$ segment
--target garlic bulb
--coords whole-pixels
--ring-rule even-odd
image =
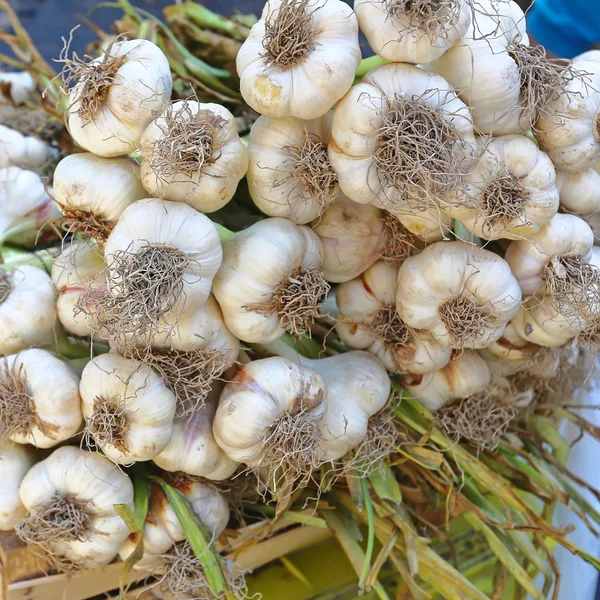
[[[250,195],[258,208],[269,216],[287,218],[298,224],[305,224],[318,218],[329,205],[338,199],[339,191],[336,175],[329,162],[327,148],[331,135],[332,111],[321,117],[306,122],[294,117],[275,118],[264,115],[258,118],[251,129],[248,146],[250,161],[247,178]]]
[[[16,166],[27,169],[37,170],[43,168],[49,161],[52,155],[50,148],[46,143],[36,137],[24,135],[18,131],[0,124],[0,168],[11,166]]]
[[[502,238],[519,239],[535,233],[555,215],[559,206],[559,193],[555,184],[556,175],[552,163],[546,154],[540,151],[532,140],[520,135],[509,135],[480,141],[482,151],[473,169],[466,177],[466,196],[457,196],[457,204],[449,209],[449,213],[461,222],[470,233],[487,240]]]
[[[40,230],[49,222],[61,215],[54,202],[47,194],[43,182],[38,174],[15,166],[0,169],[0,243],[10,242],[26,246],[34,245],[40,234]]]
[[[31,98],[31,96],[35,89],[35,84],[31,75],[25,71],[4,73],[0,73],[0,104],[11,104],[18,105],[22,104]]]
[[[347,197],[359,203],[375,203],[395,213],[410,206],[413,212],[420,212],[434,205],[443,207],[445,199],[452,189],[462,184],[462,179],[469,168],[475,143],[470,111],[457,96],[449,83],[441,77],[406,64],[388,64],[372,70],[344,96],[335,108],[329,152],[330,161],[338,176],[340,188]],[[430,131],[425,137],[422,131]]]
[[[306,120],[315,119],[326,114],[351,86],[361,58],[356,17],[349,6],[340,0],[269,0],[264,7],[260,20],[253,26],[248,37],[237,54],[236,62],[237,72],[240,78],[240,90],[245,101],[257,112],[274,117],[295,117]]]
[[[55,304],[56,300],[56,294],[49,276],[41,269],[26,264],[9,271],[0,271],[0,354],[7,355],[30,347],[55,343],[54,327],[56,316]]]
[[[383,261],[378,261],[358,277],[338,286],[336,293],[336,300],[339,313],[336,329],[341,340],[351,348],[367,349],[381,360],[389,372],[397,373],[425,373],[440,369],[450,361],[451,349],[442,346],[427,332],[416,331],[407,327],[397,314],[395,303],[397,281],[399,265],[387,264]]]
[[[391,62],[428,63],[439,57],[465,35],[471,22],[471,4],[466,0],[455,0],[447,2],[414,2],[410,0],[355,0],[354,7],[360,27],[374,52]]]
[[[174,394],[168,389],[160,377],[147,365],[113,354],[103,354],[91,360],[84,369],[81,377],[80,388],[83,415],[86,421],[87,436],[116,464],[128,464],[152,459],[166,447],[172,435],[176,401]]]
[[[57,297],[56,309],[58,317],[65,330],[76,336],[88,336],[92,334],[93,326],[91,318],[77,308],[80,299],[92,282],[103,282],[106,277],[106,264],[101,250],[94,242],[75,242],[64,247],[62,253],[56,258],[52,268],[52,280],[57,292]]]
[[[499,339],[506,325],[518,312],[521,299],[521,289],[507,262],[494,253],[460,241],[435,243],[420,253],[407,259],[399,269],[397,286],[396,305],[400,318],[410,327],[429,331],[442,346],[454,348],[484,348]]]
[[[67,564],[79,568],[91,568],[107,564],[114,558],[129,532],[127,526],[114,509],[114,504],[127,504],[133,511],[133,486],[128,476],[106,458],[96,453],[85,451],[73,446],[64,446],[54,451],[49,457],[33,466],[25,476],[20,487],[20,499],[30,515],[17,525],[16,531],[20,538],[26,542],[39,545],[52,555],[53,562],[64,560]]]
[[[61,160],[56,167],[53,180],[56,199],[64,219],[64,227],[66,231],[74,233],[84,233],[103,243],[125,209],[134,202],[146,197],[146,193],[140,181],[138,167],[127,158],[106,159],[87,152],[69,155]]]
[[[319,424],[325,409],[326,384],[322,376],[311,368],[298,365],[286,359],[277,356],[251,362],[243,366],[233,379],[226,385],[221,395],[213,424],[213,434],[218,444],[232,460],[243,463],[255,469],[266,468],[269,472],[269,478],[276,484],[282,479],[288,484],[298,479],[304,482],[310,470],[320,464]]]
[[[147,125],[163,111],[169,101],[172,89],[172,78],[168,60],[161,50],[150,41],[136,39],[112,43],[101,56],[88,63],[66,60],[66,67],[68,75],[67,83],[76,82],[69,92],[69,100],[66,118],[68,129],[75,142],[85,149],[99,156],[112,157],[130,153],[137,148],[142,134]]]
[[[248,168],[248,152],[239,137],[234,116],[225,107],[211,103],[206,104],[187,100],[175,102],[145,129],[141,139],[142,156],[141,175],[143,185],[152,196],[186,203],[202,213],[209,213],[220,209],[230,201]]]
[[[34,462],[34,457],[30,447],[6,442],[0,446],[0,479],[2,483],[2,489],[0,493],[0,531],[10,531],[27,513],[20,499],[19,490],[22,480]]]
[[[174,424],[172,437],[163,451],[153,458],[153,462],[163,470],[173,472],[182,472],[190,475],[218,481],[226,479],[233,475],[240,463],[229,458],[216,442],[212,429],[218,401],[223,386],[219,382],[215,382],[203,406],[196,409],[192,414],[176,417]]]
[[[237,234],[223,245],[224,256],[222,265],[214,280],[213,292],[221,307],[227,328],[239,339],[248,342],[264,343],[277,339],[287,330],[296,334],[303,333],[319,314],[319,305],[329,288],[322,274],[323,247],[319,238],[308,228],[295,225],[287,219],[270,218],[256,223]]]
[[[430,410],[436,411],[454,400],[461,399],[483,392],[491,380],[491,373],[484,359],[475,352],[470,350],[465,350],[459,354],[457,358],[449,362],[443,369],[423,375],[408,375],[403,378],[402,384],[412,396],[421,402],[424,406]]]
[[[163,490],[156,484],[152,484],[147,515],[143,533],[144,555],[133,567],[137,570],[146,570],[155,574],[160,571],[162,555],[167,554],[174,544],[186,540],[186,534],[180,523]],[[172,482],[167,479],[170,484],[175,486],[186,498],[194,512],[214,539],[217,539],[225,528],[229,520],[229,508],[226,500],[221,493],[211,486],[193,481],[176,481]],[[124,560],[128,558],[135,549],[138,534],[132,534],[125,541],[119,552],[120,557]]]
[[[573,213],[584,218],[591,217],[596,213],[600,213],[600,173],[592,168],[589,168],[582,171],[574,172],[558,171],[556,175],[556,183],[560,196],[560,206],[568,212]]]
[[[572,172],[581,171],[592,166],[600,160],[600,63],[597,59],[598,51],[587,53],[573,60],[573,66],[581,75],[572,77],[565,89],[560,90],[553,100],[547,114],[543,114],[536,124],[536,136],[541,148],[549,155],[557,169]]]
[[[30,444],[40,448],[49,448],[69,439],[79,431],[82,420],[79,390],[79,377],[70,369],[68,365],[46,350],[38,349],[29,349],[0,359],[0,422],[2,426],[2,435],[20,444]]]

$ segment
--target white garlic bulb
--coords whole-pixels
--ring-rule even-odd
[[[383,261],[378,261],[358,277],[338,286],[336,293],[336,300],[339,313],[336,329],[341,340],[352,348],[367,349],[381,360],[389,372],[397,373],[425,373],[440,369],[448,363],[452,352],[450,348],[443,347],[427,332],[412,330],[406,326],[397,314],[395,303],[397,282],[399,265],[389,264]]]
[[[318,218],[329,205],[338,199],[339,191],[336,175],[329,162],[327,148],[331,135],[332,111],[321,117],[306,122],[294,117],[275,118],[264,115],[258,118],[251,129],[248,146],[250,161],[247,178],[250,195],[258,208],[268,216],[288,218],[297,224],[305,224]]]
[[[317,235],[307,227],[294,225],[291,221],[279,218],[271,218],[255,223],[223,244],[224,257],[222,265],[214,280],[213,292],[221,307],[227,328],[239,339],[248,342],[264,343],[277,339],[287,330],[301,334],[319,314],[319,304],[329,288],[322,274],[323,247]]]
[[[152,459],[166,447],[171,438],[176,405],[176,398],[158,375],[148,365],[113,354],[103,354],[91,360],[84,369],[81,377],[80,388],[83,415],[86,421],[86,433],[108,457],[117,464],[129,464]]]
[[[358,25],[356,17],[349,6],[340,0],[269,0],[264,7],[260,20],[253,26],[248,37],[238,52],[236,60],[237,72],[240,78],[240,89],[245,101],[257,112],[274,117],[295,117],[308,120],[324,116],[352,85],[361,56],[358,39]]]
[[[73,233],[86,233],[101,242],[105,242],[112,229],[125,209],[134,202],[146,197],[146,193],[140,181],[139,168],[127,158],[103,158],[87,152],[72,154],[62,159],[57,166],[53,178],[55,196],[65,221],[64,228]]]
[[[19,72],[4,72],[0,73],[0,104],[9,104],[20,105],[30,99],[35,89],[35,83],[31,75],[25,71]]]
[[[56,319],[56,293],[50,277],[42,269],[32,266],[24,265],[8,271],[0,271],[0,354],[8,355],[30,347],[55,343],[54,327]]]
[[[172,78],[168,60],[159,47],[147,40],[135,39],[112,43],[106,52],[86,66],[76,70],[77,83],[70,91],[66,118],[69,131],[75,142],[85,149],[99,156],[112,157],[130,153],[137,148],[142,134],[147,125],[164,110],[170,98],[172,87]]]
[[[29,447],[9,442],[6,442],[0,445],[0,479],[2,483],[2,488],[0,492],[0,531],[10,531],[27,513],[20,499],[19,490],[22,480],[34,462],[34,455]]]
[[[410,394],[430,410],[438,410],[454,400],[462,399],[483,392],[491,380],[491,373],[484,359],[472,350],[465,350],[441,370],[422,375],[408,375],[403,378],[403,385]]]
[[[600,213],[600,173],[591,167],[582,171],[574,172],[558,171],[556,175],[556,183],[560,196],[560,206],[568,212],[573,213],[584,218],[591,217],[597,213]]]
[[[133,510],[133,486],[128,476],[106,458],[96,453],[85,451],[73,446],[64,446],[56,450],[46,459],[35,464],[24,477],[20,489],[20,499],[30,515],[19,523],[16,530],[21,539],[41,546],[55,558],[63,558],[80,568],[92,568],[109,563],[116,555],[129,532],[126,524],[114,509],[114,504],[126,504]]]
[[[203,213],[209,213],[219,210],[230,201],[248,168],[248,152],[239,137],[235,117],[222,105],[185,100],[176,102],[146,128],[141,139],[142,156],[141,175],[143,185],[152,196],[185,203]]]
[[[408,326],[429,331],[442,346],[454,348],[484,348],[499,339],[506,325],[518,312],[521,299],[521,289],[507,262],[496,254],[461,241],[435,243],[418,254],[407,259],[399,269],[396,303],[399,316]]]
[[[16,166],[26,169],[37,170],[42,168],[48,163],[51,158],[51,151],[49,146],[37,137],[24,135],[18,131],[0,124],[0,168],[11,166]]]
[[[1,359],[0,366],[0,384],[2,388],[2,397],[0,401],[0,410],[4,431],[12,441],[22,444],[30,444],[40,448],[49,448],[69,439],[79,431],[82,420],[79,391],[79,377],[70,369],[68,365],[46,350],[38,349],[28,349]]]

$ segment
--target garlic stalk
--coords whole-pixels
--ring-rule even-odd
[[[54,451],[49,457],[33,466],[25,476],[20,487],[20,499],[30,515],[17,524],[16,533],[23,541],[40,546],[48,553],[52,565],[63,569],[92,568],[107,564],[114,558],[129,532],[126,524],[113,508],[117,504],[125,504],[133,510],[133,487],[129,477],[105,457],[71,446],[64,446]]]
[[[142,159],[141,168],[141,177],[144,187],[152,196],[185,203],[203,213],[209,213],[219,210],[230,201],[248,168],[248,152],[239,137],[235,119],[229,110],[217,104],[186,100],[174,102],[165,112],[148,125],[141,138]]]
[[[422,63],[428,63],[436,59],[453,46],[467,31],[471,22],[472,5],[466,0],[355,0],[354,7],[360,27],[375,53],[391,62]]]
[[[63,216],[63,228],[70,233],[81,233],[89,235],[100,243],[104,243],[123,212],[129,205],[147,195],[140,181],[139,168],[127,158],[106,159],[87,152],[68,155],[59,162],[54,173],[54,191],[57,203]]]
[[[295,117],[307,120],[318,118],[326,114],[351,86],[361,58],[356,17],[349,6],[340,0],[269,0],[264,7],[260,20],[253,26],[248,37],[238,52],[236,60],[237,72],[240,78],[240,90],[245,101],[257,112],[274,117]]]
[[[50,160],[52,156],[50,147],[44,142],[37,137],[24,135],[18,131],[0,124],[0,168],[15,166],[36,171],[42,170]]]
[[[8,104],[21,105],[30,99],[35,89],[35,83],[31,75],[25,71],[19,72],[4,72],[0,73],[0,104]]]
[[[6,442],[0,445],[0,479],[2,483],[2,489],[0,493],[0,531],[11,531],[21,519],[25,517],[27,512],[20,499],[19,490],[22,480],[34,462],[34,456],[30,447]]]
[[[104,354],[91,360],[84,369],[81,378],[80,389],[83,415],[86,422],[86,436],[89,441],[103,450],[108,458],[118,464],[128,464],[152,459],[166,447],[172,435],[176,403],[176,398],[159,376],[148,365],[113,354]]]
[[[49,448],[69,439],[79,431],[82,420],[79,390],[79,377],[70,369],[68,365],[46,350],[38,349],[29,349],[0,359],[0,427],[2,439],[6,438],[21,444],[30,444],[39,448]]]
[[[32,346],[40,346],[53,343],[55,339],[54,329],[56,317],[56,294],[50,278],[44,270],[33,266],[23,265],[8,271],[0,270],[0,354],[6,355],[18,352]]]
[[[484,348],[500,338],[506,325],[518,312],[521,299],[521,289],[507,262],[494,253],[460,241],[435,243],[418,254],[407,259],[400,268],[398,276],[396,302],[398,315],[409,327],[429,331],[442,346],[453,348]]]
[[[66,119],[69,132],[77,144],[98,156],[111,157],[127,154],[137,149],[142,134],[147,125],[163,111],[170,98],[172,87],[171,71],[167,58],[157,46],[150,41],[137,39],[111,43],[101,56],[90,61],[67,58],[66,48],[59,62],[64,62],[63,77],[66,86],[70,86]]]
[[[487,240],[502,238],[519,239],[534,234],[556,214],[559,204],[559,193],[555,184],[556,174],[552,163],[546,154],[538,149],[535,143],[526,137],[518,135],[508,135],[491,139],[480,138],[481,153],[474,167],[467,175],[465,193],[457,196],[457,204],[448,210],[449,214],[461,222],[470,233]]]
[[[575,214],[587,220],[588,217],[594,218],[595,214],[600,213],[600,173],[592,168],[589,168],[578,172],[557,171],[556,183],[560,196],[560,205],[567,212]]]
[[[470,167],[475,143],[470,111],[457,96],[449,83],[438,75],[426,72],[408,64],[388,64],[373,70],[348,92],[335,108],[329,154],[330,161],[338,177],[340,188],[347,197],[357,202],[376,204],[396,214],[408,208],[417,213],[435,206],[443,207],[447,196],[455,188],[462,185],[462,179]]]
[[[323,247],[319,237],[306,227],[294,225],[291,221],[279,218],[270,218],[256,223],[237,234],[223,245],[224,256],[222,265],[214,280],[213,292],[221,307],[227,328],[239,339],[248,342],[265,343],[278,338],[287,330],[295,334],[302,334],[319,315],[319,304],[329,289],[322,272],[323,256]]]
[[[451,350],[440,345],[429,333],[408,328],[398,315],[395,304],[397,280],[399,265],[387,264],[383,261],[378,261],[358,277],[338,286],[336,293],[338,312],[336,329],[341,340],[351,348],[366,349],[378,357],[391,373],[425,373],[440,369],[450,361]]]
[[[264,115],[258,118],[251,129],[248,146],[250,161],[247,177],[250,195],[258,208],[268,216],[288,218],[297,224],[305,224],[318,218],[339,196],[337,177],[330,164],[327,149],[331,136],[332,111],[321,117],[306,122],[294,117],[275,118]]]

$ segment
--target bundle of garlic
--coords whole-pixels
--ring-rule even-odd
[[[0,444],[0,479],[2,483],[2,489],[0,493],[0,531],[10,531],[26,516],[27,512],[20,499],[19,491],[22,480],[33,464],[35,459],[34,454],[29,447],[8,441]]]
[[[51,161],[52,153],[50,147],[44,142],[37,137],[24,135],[18,131],[0,124],[0,168],[15,166],[26,169],[30,169],[37,172],[42,172],[47,164]]]

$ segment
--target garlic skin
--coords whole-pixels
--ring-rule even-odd
[[[148,366],[140,362],[124,358],[115,354],[103,354],[91,360],[84,369],[81,377],[80,388],[83,415],[86,421],[89,433],[110,460],[118,464],[130,464],[134,462],[150,460],[160,453],[167,445],[172,436],[176,402],[175,396],[165,385],[160,377]],[[96,419],[100,420],[104,412],[117,416],[118,425],[111,424],[96,423]]]
[[[318,218],[325,209],[339,198],[339,188],[336,177],[327,157],[327,145],[330,141],[333,113],[330,111],[320,118],[304,121],[294,117],[275,118],[264,115],[258,118],[251,129],[248,146],[250,161],[247,177],[249,192],[256,206],[268,216],[287,218],[297,224],[305,224]]]
[[[251,343],[265,343],[281,337],[287,331],[279,311],[267,314],[253,310],[253,306],[272,304],[278,287],[303,273],[313,271],[320,272],[323,262],[323,246],[317,235],[307,227],[294,225],[291,221],[279,218],[271,218],[255,223],[223,244],[223,263],[213,282],[213,292],[220,305],[228,329],[239,339]]]
[[[504,239],[521,239],[536,233],[557,213],[559,205],[559,193],[555,184],[556,174],[553,164],[545,153],[539,150],[533,141],[521,135],[509,135],[480,141],[482,151],[475,166],[466,177],[466,198],[457,197],[457,206],[448,210],[449,214],[459,220],[470,233],[487,240]]]
[[[0,82],[3,88],[0,92],[0,104],[9,104],[20,105],[30,99],[35,89],[35,83],[31,75],[25,71],[19,72],[4,72],[0,73]],[[8,96],[5,95],[8,90]]]
[[[140,181],[139,167],[127,158],[105,158],[86,152],[73,154],[62,159],[57,166],[53,178],[55,196],[62,213],[68,218],[73,216],[74,211],[80,212],[98,222],[97,227],[89,232],[103,243],[126,208],[134,202],[148,196]]]
[[[156,573],[157,568],[160,568],[160,555],[167,553],[173,545],[186,539],[186,535],[163,490],[157,484],[152,484],[149,502],[148,513],[144,526],[143,536],[144,552],[143,557],[134,565],[134,569]],[[218,538],[228,523],[230,514],[228,503],[222,494],[213,487],[194,481],[168,482],[173,485],[185,496],[192,508],[214,540]],[[132,534],[127,538],[119,551],[120,559],[125,560],[131,555],[135,548],[137,540],[137,534]]]
[[[364,204],[375,204],[397,212],[410,206],[421,210],[429,207],[428,198],[423,198],[423,190],[411,190],[410,195],[379,172],[374,152],[378,147],[378,131],[385,125],[385,118],[389,111],[388,102],[418,99],[419,104],[435,111],[439,118],[452,126],[460,140],[459,144],[453,144],[452,149],[462,147],[460,152],[471,153],[475,145],[471,116],[467,107],[456,95],[450,84],[437,74],[425,72],[409,64],[388,64],[370,71],[359,84],[355,85],[335,107],[329,153],[330,162],[337,174],[341,191],[353,201]],[[471,164],[465,159],[465,169]]]
[[[81,296],[92,281],[99,282],[106,281],[106,265],[101,249],[94,243],[75,242],[64,247],[62,253],[56,258],[52,267],[51,277],[57,292],[57,298],[56,309],[58,317],[65,330],[76,336],[88,336],[92,334],[90,319],[86,314],[74,310]],[[102,331],[98,336],[103,337]]]
[[[586,53],[573,60],[573,67],[586,73],[584,77],[575,77],[568,85],[565,91],[550,103],[549,114],[541,116],[536,125],[536,136],[541,148],[548,154],[557,169],[569,172],[577,172],[591,167],[600,160],[600,61],[596,59],[598,51]]]
[[[454,220],[448,213],[435,206],[430,206],[417,212],[411,210],[387,211],[397,219],[405,229],[425,242],[436,242],[446,238],[447,234],[453,229]]]
[[[11,531],[20,520],[26,516],[27,512],[20,499],[19,490],[22,480],[34,462],[34,455],[30,448],[26,446],[6,442],[0,445],[0,479],[2,483],[2,489],[0,493],[0,531]]]
[[[523,339],[518,333],[514,325],[515,318],[508,324],[503,333],[501,338],[486,348],[479,350],[479,354],[485,359],[493,373],[498,374],[494,371],[494,367],[498,366],[502,368],[504,362],[515,368],[513,372],[518,371],[522,365],[531,359],[532,355],[539,350],[539,347]],[[512,374],[505,372],[500,374],[502,376]]]
[[[315,119],[326,114],[351,86],[361,58],[358,36],[358,25],[356,17],[349,6],[340,0],[317,0],[313,3],[299,2],[295,0],[269,0],[265,5],[260,19],[252,28],[248,37],[237,54],[236,63],[237,72],[240,78],[240,91],[246,103],[259,113],[275,117],[295,117],[306,120]],[[267,32],[267,26],[279,29],[277,17],[287,11],[298,12],[298,18],[308,18],[303,51],[286,47],[286,40],[277,48],[270,44]],[[291,40],[293,28],[288,26],[283,32]]]
[[[389,264],[384,261],[378,261],[358,277],[350,281],[339,285],[336,292],[336,299],[339,315],[336,330],[342,341],[351,348],[366,349],[380,359],[388,371],[395,373],[410,373],[421,374],[440,369],[447,364],[451,356],[451,349],[443,347],[425,332],[413,331],[390,332],[388,337],[374,333],[368,326],[377,323],[378,318],[395,310],[396,285],[399,265]],[[388,325],[397,329],[401,326],[396,320],[390,322],[388,317]]]
[[[303,411],[306,417],[318,424],[322,418],[325,408],[326,385],[323,377],[313,369],[299,365],[280,357],[272,357],[247,363],[225,387],[220,398],[213,424],[213,434],[218,444],[231,459],[254,468],[265,467],[265,441],[269,436],[270,429],[283,417]]]
[[[0,168],[11,166],[16,166],[21,168],[34,170],[41,169],[50,159],[52,155],[50,148],[46,143],[36,137],[24,135],[18,131],[0,124]]]
[[[402,384],[410,394],[429,410],[436,411],[452,401],[470,396],[484,391],[491,381],[491,373],[485,360],[472,350],[465,350],[456,358],[448,363],[443,369],[423,375],[407,375],[402,380]]]
[[[55,343],[54,327],[56,318],[55,304],[56,300],[56,293],[50,277],[42,269],[27,265],[23,265],[12,270],[0,273],[0,354],[6,355],[15,353],[30,347]]]
[[[50,448],[74,436],[80,428],[82,420],[79,391],[79,377],[62,361],[53,354],[45,350],[33,348],[5,357],[0,364],[0,378],[5,385],[10,384],[10,378],[18,380],[17,389],[31,399],[31,413],[25,416],[23,426],[10,434],[9,439],[20,444],[30,444],[39,448]],[[12,409],[9,405],[2,407],[6,410]]]
[[[313,230],[321,240],[323,247],[323,272],[327,281],[338,283],[348,281],[356,277],[362,273],[383,255],[385,247],[385,240],[383,223],[380,210],[368,204],[360,204],[341,196],[338,202],[329,205],[318,220],[313,223]]]
[[[109,80],[98,85],[84,75],[70,91],[66,120],[69,131],[76,143],[86,150],[102,157],[114,157],[130,153],[138,147],[143,130],[168,104],[172,89],[172,79],[169,63],[163,52],[151,41],[135,39],[112,44],[108,52],[93,60],[91,64],[104,66],[98,67]],[[88,103],[96,96],[100,96],[97,109]]]
[[[418,254],[407,259],[400,268],[398,276],[396,302],[398,314],[407,325],[416,329],[428,330],[442,346],[453,348],[484,348],[500,338],[506,325],[518,312],[521,299],[521,289],[507,262],[494,253],[460,241],[434,243]]]
[[[83,539],[63,540],[53,541],[44,546],[49,551],[71,560],[76,564],[84,568],[91,568],[107,564],[117,555],[118,551],[129,532],[126,524],[114,510],[114,504],[126,504],[133,510],[133,486],[128,476],[106,458],[94,452],[85,451],[73,446],[64,446],[56,450],[46,459],[35,464],[24,477],[20,489],[21,501],[29,513],[43,508],[56,496],[80,503],[89,517],[89,525]]]
[[[591,217],[596,213],[600,213],[600,173],[592,168],[589,168],[582,171],[573,173],[562,171],[557,172],[556,182],[560,197],[560,206],[568,212],[573,213],[584,218]]]
[[[555,260],[561,258],[580,257],[585,262],[589,262],[594,241],[593,232],[587,223],[580,218],[574,215],[560,213],[555,215],[547,225],[541,228],[539,232],[527,240],[518,240],[511,242],[504,256],[525,295],[543,293],[546,289],[546,284],[543,277],[545,269]]]
[[[235,117],[222,105],[185,100],[175,102],[167,111],[150,123],[143,133],[141,140],[142,155],[141,178],[144,187],[150,195],[172,201],[184,202],[202,213],[211,213],[224,207],[232,198],[240,181],[244,176],[248,168],[248,152],[239,137]],[[161,142],[169,146],[180,145],[183,153],[189,155],[192,150],[188,146],[189,142],[183,140],[169,142],[171,129],[185,127],[187,122],[187,127],[201,128],[204,122],[214,123],[210,129],[210,155],[200,159],[200,148],[198,152],[198,159],[192,170],[186,167],[174,173],[175,168],[162,172],[164,168],[155,166],[170,157],[160,157]]]
[[[156,199],[144,199],[133,203],[125,209],[106,242],[105,249],[105,258],[109,268],[116,252],[121,251],[135,253],[147,245],[160,246],[176,249],[186,254],[190,261],[183,273],[183,293],[192,306],[206,301],[210,293],[213,277],[221,265],[223,253],[217,229],[210,219],[186,204]]]
[[[465,35],[471,22],[471,8],[467,0],[457,0],[455,10],[449,10],[448,19],[438,27],[437,36],[432,38],[425,29],[411,22],[410,15],[401,12],[393,13],[386,5],[384,1],[373,2],[372,0],[355,0],[354,5],[360,28],[365,35],[371,47],[376,54],[391,62],[400,63],[426,64],[436,59],[453,46]]]

